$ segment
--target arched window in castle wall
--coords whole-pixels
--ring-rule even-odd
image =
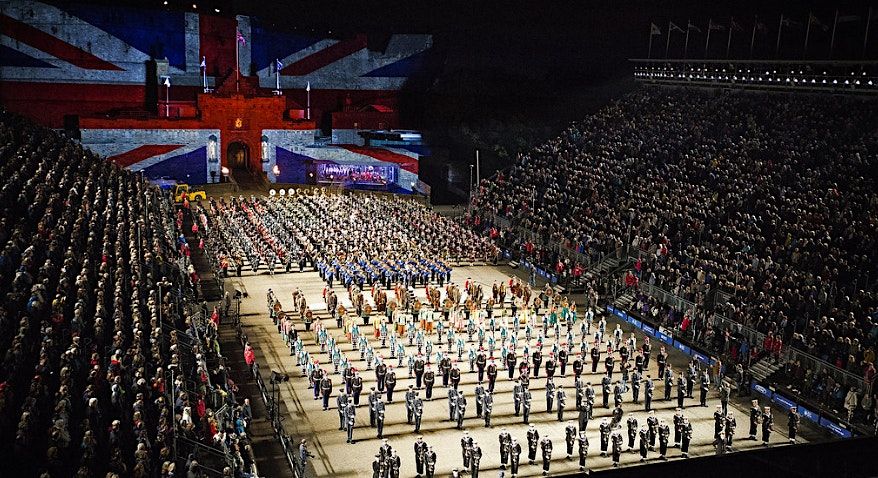
[[[207,157],[209,162],[218,162],[218,138],[214,135],[210,135],[208,139],[207,150]]]

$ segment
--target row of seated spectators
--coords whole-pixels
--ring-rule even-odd
[[[493,215],[504,217],[545,239],[591,256],[640,256],[640,279],[701,305],[723,290],[730,298],[722,304],[724,315],[763,332],[778,335],[784,343],[813,350],[818,356],[863,374],[878,342],[878,237],[876,172],[878,168],[878,111],[871,102],[852,98],[647,87],[636,90],[530,152],[522,154],[509,170],[481,183],[473,201],[476,216],[468,219],[496,237],[515,233],[490,223]],[[525,255],[557,271],[575,268],[548,250],[526,244]],[[840,341],[855,353],[838,354]]]
[[[186,266],[178,251],[170,203],[156,189],[51,130],[34,126],[22,118],[0,109],[0,209],[0,289],[4,295],[0,310],[0,349],[4,350],[0,367],[0,456],[0,475],[60,477],[128,476],[143,477],[174,476],[175,470],[190,466],[193,477],[201,474],[196,458],[174,457],[175,430],[185,429],[187,408],[209,416],[210,410],[198,404],[208,392],[228,391],[227,381],[210,380],[209,362],[216,359],[215,334],[210,334],[205,324],[197,325],[182,304],[191,287],[180,270]],[[214,446],[214,436],[197,431],[192,438]],[[212,382],[210,389],[185,385]],[[168,376],[176,372],[173,387]],[[186,392],[194,388],[199,396]]]

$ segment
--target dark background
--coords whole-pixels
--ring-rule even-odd
[[[473,162],[475,148],[480,148],[483,176],[508,164],[515,154],[554,135],[569,122],[578,119],[634,86],[628,58],[647,57],[650,21],[658,25],[663,34],[654,38],[653,57],[663,57],[669,19],[685,30],[688,17],[703,33],[691,32],[688,58],[703,58],[708,18],[727,27],[732,15],[744,30],[734,32],[730,57],[748,58],[754,15],[758,14],[768,31],[757,35],[755,58],[773,58],[781,12],[804,25],[785,28],[782,40],[782,57],[801,59],[809,10],[830,27],[837,7],[842,15],[858,14],[865,17],[868,9],[862,2],[644,1],[541,1],[471,2],[410,0],[406,2],[285,2],[278,23],[344,34],[363,30],[377,37],[384,33],[425,32],[435,35],[430,65],[423,78],[411,79],[402,106],[403,124],[423,129],[431,143],[448,147],[451,162]],[[836,58],[860,59],[865,20],[856,23],[845,24],[836,31]],[[828,58],[830,32],[812,25],[808,58]],[[712,31],[710,57],[724,58],[728,31]],[[684,34],[675,33],[670,44],[670,57],[682,57]],[[252,4],[252,14],[261,18],[276,18],[274,6]],[[873,23],[872,36],[878,36],[878,23]],[[461,174],[470,174],[465,164]]]
[[[223,15],[250,15],[277,28],[316,33],[340,38],[357,33],[369,33],[371,49],[382,50],[391,33],[431,33],[434,41],[423,76],[410,79],[402,94],[400,111],[403,126],[422,129],[437,152],[431,164],[422,164],[422,172],[433,185],[448,177],[446,164],[450,164],[464,190],[476,147],[481,151],[482,177],[508,165],[517,154],[556,134],[559,130],[635,86],[629,58],[646,58],[650,23],[654,21],[663,34],[654,38],[652,57],[664,57],[669,19],[685,30],[688,18],[703,31],[691,33],[687,58],[724,58],[728,30],[712,31],[710,53],[704,51],[708,18],[728,28],[730,15],[744,30],[734,32],[730,58],[748,58],[755,14],[767,30],[757,34],[753,58],[774,58],[780,13],[802,24],[784,28],[780,58],[802,59],[805,28],[811,10],[830,31],[813,25],[810,36],[809,59],[827,59],[833,18],[837,8],[841,15],[861,15],[860,22],[840,24],[836,36],[835,59],[861,59],[867,3],[850,1],[654,1],[445,1],[441,0],[375,1],[204,1],[156,0],[148,1],[96,1],[111,4],[129,3],[141,6],[177,9]],[[670,58],[681,58],[685,34],[676,32],[670,41]],[[878,44],[878,22],[873,22],[867,56],[874,59]]]

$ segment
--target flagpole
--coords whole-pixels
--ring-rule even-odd
[[[235,40],[236,50],[236,92],[239,92],[240,75],[239,62],[239,44],[238,33],[236,29],[236,36]]]
[[[690,27],[691,23],[689,19],[687,19],[687,23],[686,36],[684,44],[683,59],[685,60],[687,56],[688,44],[689,39]]]
[[[803,59],[805,59],[807,55],[807,49],[813,15],[811,11],[809,11],[808,21],[807,23],[805,40],[803,52]]]
[[[478,191],[478,189],[480,182],[480,164],[479,151],[480,150],[476,149],[476,156],[475,160],[476,166],[475,170],[476,172],[476,188]]]
[[[709,21],[708,27],[708,31],[706,37],[705,54],[705,58],[709,57],[708,56],[709,48],[709,43],[712,26],[712,18],[710,18]]]
[[[753,29],[751,37],[750,52],[750,57],[752,60],[755,41],[755,37],[758,24],[758,15],[754,15],[754,22]]]
[[[837,25],[838,15],[838,9],[836,9],[835,13],[835,17],[833,27],[830,47],[829,58],[831,59],[833,55],[834,45],[835,38]]]
[[[648,55],[648,59],[651,59],[651,52],[653,40],[653,27],[652,29],[653,24],[651,22],[649,29],[649,38]]]
[[[865,58],[867,47],[869,31],[870,24],[871,20],[872,8],[870,5],[868,12],[866,21],[866,25],[864,37],[862,56]]]
[[[205,92],[207,92],[206,71],[206,57],[203,57],[202,63],[203,79],[203,88]]]
[[[306,90],[307,95],[306,112],[306,119],[310,120],[310,82],[308,82]]]
[[[672,31],[671,30],[671,26],[672,22],[670,21],[669,21],[667,38],[666,43],[666,49],[665,56],[666,60],[668,58],[669,48],[670,39]]]
[[[170,118],[169,111],[169,95],[170,83],[169,79],[167,79],[165,84],[166,88],[166,118]]]
[[[729,56],[732,33],[734,22],[734,17],[730,17],[729,31],[727,43],[727,47],[726,58],[730,57]]]
[[[775,57],[777,58],[779,54],[779,50],[780,46],[782,29],[783,25],[784,17],[782,13],[780,17],[780,18],[778,34],[777,38],[776,47]]]

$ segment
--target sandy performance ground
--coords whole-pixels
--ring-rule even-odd
[[[315,457],[309,465],[309,476],[372,477],[371,465],[381,443],[376,429],[369,426],[368,391],[375,383],[375,376],[347,341],[341,347],[364,378],[364,390],[357,413],[353,444],[346,443],[346,432],[338,430],[339,420],[334,398],[343,382],[340,375],[332,375],[333,393],[328,411],[323,411],[321,400],[315,400],[306,380],[272,322],[265,307],[268,288],[274,289],[286,311],[291,309],[291,292],[297,287],[303,291],[311,307],[341,344],[345,335],[328,316],[321,296],[325,285],[315,272],[270,275],[266,273],[228,280],[226,285],[247,291],[250,296],[241,302],[242,326],[254,347],[264,375],[274,370],[288,374],[292,379],[280,385],[280,395],[288,412],[284,422],[285,429],[295,441],[305,437]],[[461,389],[466,393],[468,404],[464,427],[482,448],[481,475],[497,476],[500,466],[498,435],[504,427],[523,446],[519,476],[538,476],[542,474],[541,454],[538,450],[536,465],[527,465],[527,430],[522,418],[514,416],[512,393],[513,383],[501,367],[496,384],[491,428],[484,428],[484,420],[476,417],[474,391],[477,381],[476,373],[468,373],[468,364],[462,363]],[[555,377],[555,384],[562,384],[567,392],[566,422],[559,422],[555,413],[546,413],[544,369],[539,378],[530,380],[533,399],[530,423],[535,425],[541,437],[547,436],[554,442],[550,474],[578,472],[578,447],[574,448],[574,458],[567,460],[563,431],[569,420],[576,421],[574,379],[569,363],[567,377]],[[460,441],[462,433],[449,419],[447,393],[438,374],[432,401],[425,400],[421,434],[437,453],[436,476],[449,476],[454,468],[463,468]],[[397,370],[398,381],[393,403],[387,405],[384,436],[402,458],[401,477],[416,477],[413,444],[417,437],[413,426],[406,423],[404,392],[415,380],[407,378],[407,367]],[[684,413],[693,424],[694,432],[690,452],[692,456],[713,454],[713,414],[718,400],[716,390],[712,386],[707,407],[697,406],[697,384],[694,399],[687,399]],[[601,363],[596,374],[591,374],[590,357],[583,373],[583,381],[590,381],[596,390],[595,418],[588,423],[587,436],[590,444],[587,465],[590,470],[612,468],[611,458],[599,456],[599,425],[602,417],[609,417],[612,411],[601,407],[600,381],[604,368]],[[507,280],[514,271],[508,267],[476,266],[454,268],[452,280],[460,285],[469,277],[483,284],[488,296],[493,281]],[[734,447],[737,453],[762,446],[761,442],[747,440],[749,402],[733,397],[730,407],[737,421]],[[653,405],[658,418],[664,418],[671,426],[676,400],[676,389],[670,401],[664,401],[664,384],[656,382]],[[641,390],[641,404],[632,404],[630,391],[624,395],[623,442],[627,446],[627,431],[624,422],[632,413],[642,426],[646,419]],[[775,407],[772,446],[787,444],[786,412]],[[332,364],[329,355],[320,353],[313,334],[303,332],[303,325],[297,325],[307,348],[323,364]],[[826,436],[802,420],[799,442],[819,440]],[[689,361],[685,355],[672,348],[667,353],[676,373]],[[640,464],[640,455],[625,448],[620,462],[624,466]],[[389,356],[389,349],[380,350],[371,325],[360,327],[369,337],[378,353]],[[656,357],[659,344],[653,339],[653,353],[647,373],[657,377]],[[335,290],[342,304],[349,305],[347,290],[335,284]],[[608,314],[608,333],[620,322]],[[669,459],[680,459],[680,449],[669,449]],[[650,452],[647,464],[659,461],[658,452]],[[544,364],[553,338],[548,338],[544,347]],[[621,323],[626,337],[633,329],[629,324]],[[519,355],[525,338],[523,329],[519,337]],[[645,337],[637,332],[638,345]],[[423,287],[415,295],[424,297]],[[371,296],[366,290],[367,301],[371,303]]]

